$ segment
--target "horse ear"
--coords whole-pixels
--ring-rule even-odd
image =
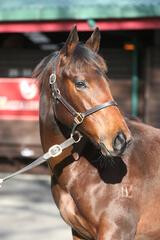
[[[99,51],[100,43],[100,37],[101,39],[99,28],[97,27],[92,34],[90,38],[86,41],[85,46],[91,49],[92,51],[97,52]]]
[[[61,50],[61,53],[65,55],[66,57],[71,55],[79,41],[79,39],[76,24],[71,31],[68,37],[64,46]]]

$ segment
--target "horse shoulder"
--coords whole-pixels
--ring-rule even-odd
[[[90,224],[82,214],[73,198],[72,194],[65,189],[59,184],[52,184],[52,193],[56,204],[64,221],[68,224],[75,230],[83,236],[88,237],[86,238],[91,238],[96,235],[96,231],[94,227]]]
[[[160,212],[159,208],[160,194],[160,149],[160,130],[149,125],[140,122],[134,121],[128,121],[128,125],[132,133],[133,139],[133,145],[130,150],[130,154],[128,154],[128,163],[131,162],[128,166],[128,172],[131,173],[127,175],[132,179],[133,185],[139,186],[139,200],[136,202],[139,204],[141,211],[139,223],[138,222],[137,235],[150,236],[151,233],[156,233],[160,234]]]

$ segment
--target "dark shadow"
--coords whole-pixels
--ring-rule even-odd
[[[96,149],[96,148],[92,143],[88,143],[85,149],[84,155],[97,170],[101,178],[105,183],[114,184],[120,183],[125,175],[127,174],[127,167],[126,165],[120,157],[115,157],[111,158],[103,156],[100,151]]]
[[[96,168],[98,173],[100,177],[105,183],[114,184],[120,183],[125,175],[127,174],[127,169],[126,165],[122,160],[120,157],[108,158],[103,156],[100,151],[97,150],[95,146],[91,143],[87,143],[82,153],[81,152],[81,156],[85,157],[90,164]],[[55,174],[55,175],[52,179],[52,186],[57,184],[56,178],[57,180],[59,176],[60,176],[64,168],[70,164],[74,161],[72,157],[68,157],[62,161],[58,164],[56,166],[54,170]],[[76,148],[79,147],[77,143]]]
[[[125,175],[127,174],[127,167],[126,165],[120,157],[115,157],[111,158],[103,156],[98,148],[98,146],[96,146],[83,135],[83,137],[79,144],[74,145],[74,151],[80,153],[80,156],[82,156],[86,158],[90,163],[90,164],[96,168],[98,173],[100,177],[105,183],[114,184],[120,183]],[[72,157],[70,156],[65,159],[55,166],[55,179],[52,179],[52,184],[56,184],[56,178],[58,178],[61,174],[63,170],[63,168],[70,164],[74,161]],[[67,138],[69,137],[69,132],[70,132],[67,127],[62,124],[57,120],[56,120],[59,127],[64,136]],[[83,145],[83,149],[82,150],[81,144]],[[81,149],[81,152],[78,151]]]

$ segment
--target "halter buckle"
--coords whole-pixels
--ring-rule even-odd
[[[62,153],[62,147],[60,145],[56,144],[57,145],[53,145],[53,146],[49,148],[48,152],[51,157],[56,157]]]
[[[77,113],[77,114],[74,118],[74,122],[78,125],[82,123],[84,119],[84,115],[81,113]]]
[[[56,74],[54,73],[53,72],[50,76],[49,81],[50,85],[54,84],[56,81]]]

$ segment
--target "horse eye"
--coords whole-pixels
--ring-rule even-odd
[[[79,80],[75,82],[75,84],[76,88],[81,89],[83,89],[87,87],[86,82],[85,81],[81,81]]]

